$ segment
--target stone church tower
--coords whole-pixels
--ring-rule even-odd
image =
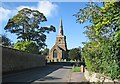
[[[52,48],[50,52],[48,58],[50,59],[48,60],[55,61],[61,61],[61,60],[66,58],[67,54],[67,50],[66,37],[64,34],[63,29],[62,18],[60,21],[60,26],[58,34],[56,37],[56,42],[54,46]]]

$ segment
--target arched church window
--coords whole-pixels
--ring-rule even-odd
[[[56,48],[53,52],[53,58],[57,58],[57,51]]]

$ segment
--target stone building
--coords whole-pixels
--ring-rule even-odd
[[[56,43],[55,44],[50,51],[48,56],[49,60],[54,61],[61,61],[61,60],[66,58],[67,54],[67,50],[66,37],[64,34],[63,29],[62,18],[60,21],[60,26],[58,34],[56,37]]]

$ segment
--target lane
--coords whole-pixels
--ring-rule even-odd
[[[19,72],[6,75],[3,75],[2,80],[2,82],[31,82],[37,80],[37,79],[42,78],[51,73],[62,67],[63,66],[57,65],[46,65],[48,66],[33,69],[23,71]]]
[[[51,82],[69,82],[70,77],[69,79],[70,74],[70,71],[72,67],[70,66],[62,66],[64,67],[60,68],[57,70],[44,77],[37,80],[32,83],[32,84],[37,83]]]
[[[37,68],[23,71],[19,72],[6,75],[3,75],[2,80],[3,83],[8,82],[22,82],[26,83],[26,82],[30,83],[41,82],[64,82],[68,81],[69,73],[72,67],[70,66],[65,65],[64,67],[64,65],[54,64],[50,64],[44,67]]]

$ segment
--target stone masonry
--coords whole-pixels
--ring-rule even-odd
[[[60,21],[60,26],[58,34],[56,37],[56,43],[55,44],[50,51],[49,56],[48,54],[48,59],[52,61],[56,61],[54,60],[61,61],[63,59],[65,59],[67,55],[67,50],[66,37],[63,32],[63,28],[62,19]]]

